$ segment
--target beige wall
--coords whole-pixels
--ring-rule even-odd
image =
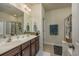
[[[53,10],[46,12],[46,14],[45,18],[46,16],[45,21],[45,27],[44,27],[45,29],[44,38],[45,36],[44,43],[52,44],[54,44],[58,45],[56,44],[61,45],[62,44],[62,40],[64,40],[64,19],[72,13],[70,12],[72,12],[70,7],[66,8],[64,8]],[[58,35],[57,36],[51,35],[50,36],[50,32],[49,25],[51,24],[58,24]]]
[[[30,30],[32,33],[32,23],[31,14],[29,15],[25,13],[24,14],[24,31],[26,31],[26,27],[28,22],[30,26]]]
[[[42,5],[40,3],[36,3],[38,4],[33,4],[35,5],[31,6],[31,10],[32,9],[29,15],[25,13],[24,14],[24,31],[26,28],[27,23],[31,24],[30,25],[30,31],[33,32],[34,32],[33,26],[35,22],[37,26],[37,29],[40,33],[40,50],[38,54],[36,55],[42,55],[43,47],[43,34],[42,21]]]
[[[38,30],[40,31],[40,50],[38,55],[42,55],[43,51],[42,53],[43,49],[43,32],[42,23],[43,25],[42,20],[42,5],[39,3],[32,6],[32,14],[31,12],[32,19],[31,17],[32,21],[32,32],[33,30],[33,26],[35,22],[36,22]]]
[[[23,22],[24,20],[24,15],[20,16],[18,16],[17,19],[18,22]]]
[[[79,56],[79,3],[73,3],[72,6],[72,38],[73,44],[75,48],[73,52],[73,55],[78,56]]]

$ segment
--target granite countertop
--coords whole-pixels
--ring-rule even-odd
[[[0,54],[2,54],[18,46],[34,38],[38,36],[32,35],[31,35],[29,36],[27,38],[27,36],[23,38],[22,37],[19,41],[18,39],[13,41],[4,43],[5,44],[0,45]]]

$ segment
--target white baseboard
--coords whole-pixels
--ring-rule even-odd
[[[50,56],[50,53],[44,51],[43,54],[43,56]]]
[[[50,45],[54,45],[54,43],[45,42],[44,44]]]
[[[50,43],[51,42],[46,42],[43,44],[52,45],[52,46],[55,45],[62,46],[62,44]]]
[[[36,56],[43,56],[43,50],[39,50]]]

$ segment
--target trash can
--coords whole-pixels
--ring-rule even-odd
[[[54,45],[54,54],[62,56],[62,46],[60,46]]]

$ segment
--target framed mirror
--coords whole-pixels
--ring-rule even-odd
[[[65,28],[64,27],[65,31],[65,41],[69,42],[67,43],[72,43],[72,15],[69,15],[65,20],[64,24],[65,22],[64,26]]]

